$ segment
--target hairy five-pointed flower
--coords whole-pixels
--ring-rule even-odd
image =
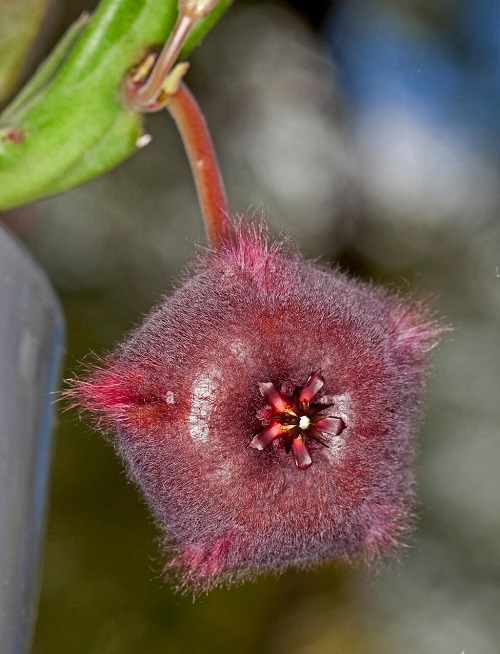
[[[440,331],[421,304],[389,294],[386,290],[356,280],[301,258],[296,251],[280,242],[270,244],[264,232],[243,223],[213,248],[199,255],[186,278],[113,353],[84,379],[75,381],[70,392],[77,403],[94,413],[101,428],[106,428],[165,535],[166,573],[176,575],[181,587],[198,591],[267,571],[279,572],[292,565],[305,566],[335,557],[350,559],[362,554],[369,560],[380,552],[395,550],[412,521],[414,437],[427,366],[427,353],[435,346]]]

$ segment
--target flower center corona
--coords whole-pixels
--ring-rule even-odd
[[[311,422],[308,416],[304,415],[300,417],[299,422],[299,428],[303,430],[307,430],[310,426]]]
[[[283,439],[286,453],[292,452],[296,465],[301,471],[306,469],[313,463],[307,445],[310,438],[328,448],[329,436],[338,436],[346,426],[340,417],[331,415],[330,407],[312,402],[324,385],[324,380],[320,372],[316,371],[310,375],[304,385],[296,389],[291,398],[283,396],[271,382],[259,383],[259,390],[269,406],[272,410],[271,423],[256,435],[250,443],[250,447],[259,450],[263,450],[274,441],[279,438]]]

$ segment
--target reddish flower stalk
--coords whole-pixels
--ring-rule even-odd
[[[181,134],[196,185],[208,237],[213,245],[226,236],[229,227],[226,195],[215,152],[205,119],[195,99],[184,84],[180,84],[179,88],[169,99],[167,108],[174,119]]]
[[[229,229],[227,201],[219,166],[209,131],[204,117],[195,99],[181,80],[188,68],[187,62],[173,66],[194,22],[210,13],[217,4],[217,0],[179,0],[179,14],[178,19],[169,39],[160,53],[156,55],[151,51],[134,69],[126,78],[124,88],[124,100],[134,111],[153,112],[158,111],[166,107],[176,123],[183,141],[195,183],[208,237],[213,245],[226,236]]]

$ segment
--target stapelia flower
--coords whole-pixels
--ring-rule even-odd
[[[179,586],[197,592],[267,571],[279,572],[292,565],[303,567],[336,557],[351,559],[362,554],[368,561],[381,552],[395,550],[409,526],[413,497],[414,436],[427,369],[427,354],[436,344],[440,328],[430,321],[422,305],[390,294],[385,290],[305,260],[283,241],[270,244],[264,230],[243,224],[214,248],[199,254],[192,269],[171,296],[165,298],[123,344],[84,379],[75,381],[69,395],[95,414],[101,427],[106,428],[165,535],[166,572],[178,578]]]

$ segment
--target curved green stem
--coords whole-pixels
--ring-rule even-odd
[[[143,58],[149,46],[164,44],[176,20],[176,0],[103,0],[54,69],[49,66],[50,75],[44,77],[41,70],[37,82],[31,81],[37,93],[29,93],[12,104],[0,118],[0,209],[12,207],[70,188],[106,171],[135,151],[142,132],[142,115],[129,109],[122,101],[122,82],[130,67]],[[197,38],[201,38],[232,1],[220,0],[212,14],[196,23]],[[197,44],[189,37],[189,49]],[[180,56],[187,54],[186,44]],[[112,130],[114,139],[106,138]]]

